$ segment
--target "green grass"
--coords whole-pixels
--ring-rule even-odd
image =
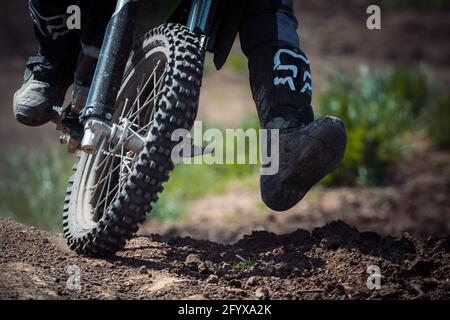
[[[21,222],[48,230],[57,231],[61,230],[61,219],[64,197],[68,179],[71,173],[71,169],[73,157],[66,152],[63,147],[57,148],[47,148],[39,152],[29,152],[25,149],[21,148],[15,151],[9,151],[0,157],[0,215],[7,217],[11,217]]]
[[[220,193],[225,192],[229,183],[233,181],[249,175],[254,171],[248,166],[244,165],[240,166],[236,165],[208,165],[204,164],[198,165],[179,164],[171,174],[169,180],[166,184],[163,192],[155,207],[148,217],[167,220],[177,220],[184,217],[187,213],[183,204],[190,200],[193,200],[209,194]]]
[[[448,143],[448,121],[449,117],[448,104],[448,91],[438,87],[431,72],[424,66],[413,67],[398,66],[391,68],[372,70],[362,66],[358,72],[347,72],[341,70],[329,78],[328,89],[318,96],[321,114],[335,115],[345,122],[348,138],[348,143],[346,153],[343,161],[339,168],[325,179],[325,184],[338,185],[352,185],[356,184],[371,185],[379,185],[384,181],[387,170],[396,164],[409,149],[410,145],[405,142],[404,136],[413,131],[426,130],[431,140],[444,145]]]
[[[436,92],[434,95],[435,98],[431,101],[429,106],[425,108],[420,119],[420,123],[424,128],[427,135],[434,144],[439,148],[446,149],[450,149],[450,86],[446,90],[440,93]]]
[[[247,60],[243,53],[239,53],[231,52],[227,60],[227,64],[226,65],[230,67],[233,71],[240,72],[247,69]]]
[[[231,271],[238,271],[247,267],[249,267],[255,264],[255,262],[251,259],[246,259],[239,255],[236,255],[236,256],[239,260],[240,261],[236,263],[231,266]]]
[[[214,72],[215,72],[215,66],[213,60],[213,55],[211,54],[207,54],[205,58],[203,70],[203,75],[205,76],[209,75]]]
[[[230,182],[235,181],[240,181],[244,184],[249,182],[243,179],[257,173],[259,168],[259,165],[219,164],[214,164],[210,165],[204,164],[181,164],[176,166],[170,177],[158,202],[149,217],[152,218],[175,220],[184,217],[187,213],[183,205],[186,201],[197,199],[208,194],[221,193],[226,191]],[[239,127],[245,130],[252,128],[259,129],[259,123],[257,117],[250,117],[243,122]],[[237,156],[237,149],[234,154]],[[222,132],[225,129],[221,128]]]

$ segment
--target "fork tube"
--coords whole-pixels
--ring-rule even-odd
[[[134,28],[137,14],[138,0],[118,0],[115,11],[112,16],[108,24],[91,86],[86,104],[79,117],[83,120],[93,117],[103,120],[111,120],[118,92],[120,88],[125,67],[132,45]]]
[[[208,33],[211,23],[213,17],[213,13],[217,5],[217,0],[193,0],[192,3],[190,12],[187,23],[188,28],[193,32],[204,35],[208,35]]]

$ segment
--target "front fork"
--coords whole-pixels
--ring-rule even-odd
[[[117,96],[121,84],[126,63],[132,46],[133,38],[133,34],[138,8],[138,0],[118,0],[115,10],[108,24],[89,93],[85,106],[80,114],[80,119],[84,126],[84,133],[81,145],[82,150],[88,153],[96,153],[102,138],[105,132],[105,127],[112,119]]]
[[[126,142],[125,148],[138,153],[145,146],[141,138],[133,135],[128,136],[127,125],[109,125],[113,117],[118,92],[120,88],[127,60],[132,47],[134,26],[136,22],[139,0],[118,0],[115,10],[108,24],[87,100],[85,106],[80,113],[80,121],[84,127],[84,133],[81,143],[81,150],[92,155],[96,153],[103,138],[105,137],[114,144]],[[194,32],[204,39],[203,46],[207,45],[207,36],[212,23],[213,13],[219,0],[192,0],[187,26]]]

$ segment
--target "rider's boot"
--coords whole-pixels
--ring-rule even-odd
[[[38,54],[29,58],[26,65],[23,84],[14,95],[13,108],[16,119],[23,124],[31,126],[37,126],[42,125],[51,120],[53,106],[59,106],[63,103],[66,92],[73,81],[73,76],[80,47],[79,42],[80,30],[69,30],[66,25],[67,13],[67,1],[52,2],[39,0],[29,0],[29,9],[35,33],[40,45]]]
[[[314,185],[338,166],[343,157],[346,144],[346,137],[344,125],[339,119],[327,116],[314,120],[313,110],[311,105],[312,95],[312,80],[310,62],[300,47],[300,41],[296,30],[299,25],[293,13],[293,0],[248,0],[248,7],[240,30],[241,46],[249,61],[250,82],[262,129],[278,129],[279,141],[273,141],[276,135],[270,134],[271,140],[266,146],[270,146],[278,142],[278,154],[279,166],[277,171],[268,170],[260,178],[261,196],[266,205],[275,211],[285,211],[297,204]],[[270,155],[273,160],[275,155]]]
[[[314,185],[338,166],[343,157],[346,144],[346,136],[343,123],[335,117],[325,116],[314,121],[313,111],[311,105],[311,72],[309,60],[300,49],[283,47],[273,47],[260,47],[249,60],[250,78],[252,90],[257,107],[261,125],[265,129],[279,129],[279,168],[277,173],[269,175],[261,175],[260,180],[261,196],[266,205],[275,211],[285,211],[297,204]],[[271,143],[276,143],[271,135],[272,139]]]

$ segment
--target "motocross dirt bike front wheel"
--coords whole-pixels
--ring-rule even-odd
[[[126,242],[135,234],[163,188],[162,184],[168,180],[170,171],[174,168],[171,158],[171,151],[177,142],[171,140],[173,131],[180,128],[190,130],[196,117],[203,69],[204,55],[198,36],[194,35],[184,26],[176,24],[166,24],[150,31],[141,39],[132,51],[126,67],[121,88],[119,92],[112,124],[120,125],[126,131],[143,139],[145,146],[141,151],[136,153],[125,148],[125,138],[116,143],[103,139],[96,154],[78,153],[73,173],[68,186],[65,201],[63,217],[63,232],[68,245],[78,253],[93,255],[110,255],[123,248]]]

